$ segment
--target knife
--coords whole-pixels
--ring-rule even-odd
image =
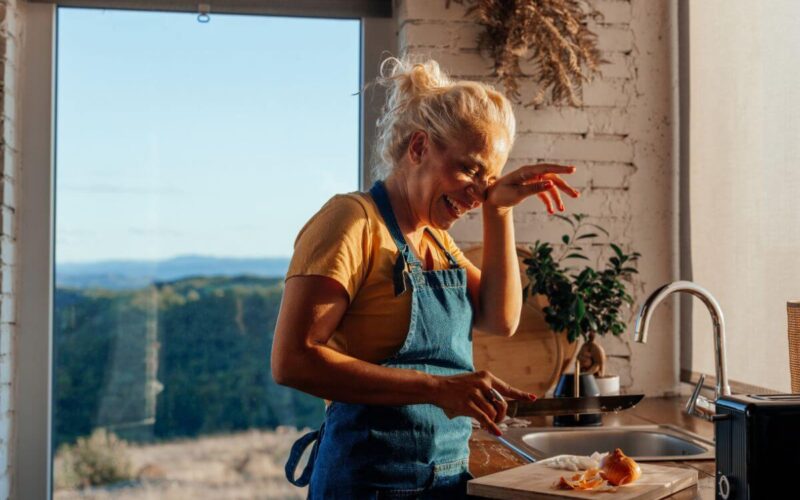
[[[535,401],[513,400],[507,400],[508,406],[507,413],[508,417],[573,415],[571,414],[588,414],[621,411],[635,406],[644,397],[643,393],[633,395],[598,396],[586,397],[574,397],[542,398]]]

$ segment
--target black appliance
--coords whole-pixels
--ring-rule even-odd
[[[798,479],[800,475],[800,394],[767,394],[763,395],[732,395],[719,397],[716,403],[715,431],[716,451],[716,498],[723,500],[749,500],[799,498]]]

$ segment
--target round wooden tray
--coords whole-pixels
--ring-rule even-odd
[[[544,395],[555,385],[564,367],[575,354],[577,343],[569,343],[563,333],[555,334],[546,323],[542,309],[546,304],[546,299],[539,296],[529,298],[523,306],[521,314],[519,327],[511,338],[492,336],[473,330],[473,351],[475,368],[488,370],[514,387],[540,395]],[[467,249],[463,252],[471,262],[480,268],[482,261],[482,244]],[[520,269],[523,285],[528,282],[522,259],[528,258],[531,254],[526,248],[518,247],[517,252],[520,262]]]

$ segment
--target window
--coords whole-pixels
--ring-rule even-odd
[[[25,81],[23,138],[25,186],[20,207],[21,279],[18,348],[16,492],[26,498],[47,496],[51,462],[48,390],[53,392],[52,443],[67,444],[99,427],[127,441],[132,472],[159,479],[169,470],[137,455],[154,441],[188,437],[205,450],[224,452],[220,440],[232,438],[234,472],[263,482],[276,472],[261,451],[286,445],[293,431],[267,432],[278,423],[316,426],[321,416],[320,402],[268,383],[269,324],[293,240],[301,224],[332,194],[360,187],[372,108],[363,105],[357,89],[377,70],[377,53],[394,47],[385,42],[389,19],[321,19],[211,14],[211,23],[199,25],[196,14],[58,9],[58,34],[52,5],[26,5]],[[220,464],[204,463],[182,473],[211,479]],[[196,357],[194,335],[209,341]],[[287,55],[284,71],[276,71],[275,59]],[[51,326],[54,364],[35,362],[49,359]],[[57,60],[57,86],[51,64]],[[175,461],[174,450],[161,449]],[[283,90],[269,86],[289,83]],[[362,62],[371,54],[373,65]]]

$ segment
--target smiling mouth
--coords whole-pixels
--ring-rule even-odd
[[[451,198],[444,194],[444,199],[446,204],[450,208],[452,213],[457,217],[459,217],[464,213],[469,210],[469,207],[461,203],[456,200]]]

